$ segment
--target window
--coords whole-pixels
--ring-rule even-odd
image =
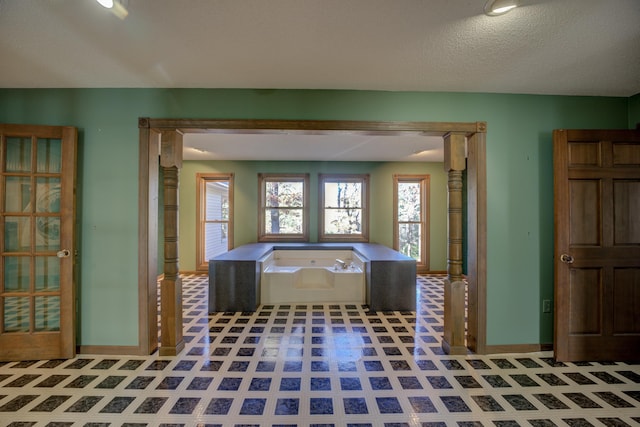
[[[417,263],[418,272],[426,272],[429,268],[429,259],[427,247],[429,226],[427,201],[429,196],[429,185],[430,179],[429,175],[394,175],[394,248],[400,252],[415,259]]]
[[[319,175],[319,195],[320,199],[319,222],[319,241],[355,241],[368,242],[368,224],[368,187],[369,175]]]
[[[259,174],[260,211],[259,216],[259,241],[309,241],[309,217],[308,213],[309,197],[309,174]]]
[[[197,174],[197,196],[196,201],[197,219],[196,242],[197,247],[196,254],[197,270],[207,270],[209,260],[233,248],[233,174]]]

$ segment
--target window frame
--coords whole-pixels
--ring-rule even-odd
[[[319,200],[318,211],[318,240],[321,242],[369,242],[369,174],[318,174],[318,196]],[[332,208],[325,208],[325,183],[331,182],[353,182],[361,184],[361,224],[362,232],[359,234],[327,234],[325,231],[325,211]]]
[[[234,245],[234,173],[196,173],[196,238],[196,271],[208,271],[208,260],[205,259],[206,250],[204,246],[206,241],[205,236],[206,223],[227,223],[227,251],[233,249]],[[206,221],[206,184],[213,181],[225,181],[229,182],[228,197],[229,212],[227,221],[220,220]]]
[[[309,173],[258,173],[258,192],[259,206],[258,213],[258,242],[309,242],[309,225],[310,221],[309,214],[310,192],[310,177]],[[266,182],[303,182],[303,204],[302,208],[288,208],[291,209],[301,209],[302,213],[302,233],[296,234],[271,234],[266,233],[266,219],[265,215],[267,207],[266,204]]]
[[[430,197],[430,175],[426,174],[393,174],[393,249],[399,251],[399,228],[400,224],[420,224],[422,229],[422,237],[420,243],[421,259],[416,261],[417,273],[425,273],[429,271],[430,261],[429,245],[430,237],[430,207],[429,203]],[[399,221],[398,214],[398,185],[401,183],[420,183],[420,221]]]

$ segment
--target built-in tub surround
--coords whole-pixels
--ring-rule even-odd
[[[365,262],[356,252],[349,250],[290,250],[274,250],[261,260],[261,271],[260,302],[264,304],[307,302],[330,303],[366,303],[365,270]]]
[[[347,251],[358,257],[349,261],[331,255],[328,266],[322,273],[311,268],[303,268],[307,275],[326,275],[337,263],[339,269],[343,261],[348,269],[353,261],[355,269],[364,270],[364,302],[373,311],[416,310],[416,264],[415,260],[383,245],[366,243],[252,243],[234,249],[209,261],[209,312],[230,311],[255,311],[259,305],[267,303],[262,300],[263,276],[263,264],[267,263],[269,255],[281,251]],[[320,280],[307,278],[300,279],[301,286],[309,285]],[[340,272],[332,277],[341,280],[341,274],[351,274],[346,272]],[[317,303],[329,302],[318,298]],[[282,265],[283,269],[297,266],[286,266]],[[310,291],[310,287],[302,290]]]

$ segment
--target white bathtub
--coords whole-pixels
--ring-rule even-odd
[[[262,304],[310,302],[325,303],[366,303],[365,269],[363,259],[351,250],[288,250],[275,250],[261,260],[262,264],[260,294],[260,300]],[[343,268],[335,260],[343,260],[348,268]]]

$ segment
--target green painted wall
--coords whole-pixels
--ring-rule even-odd
[[[446,270],[447,263],[446,246],[447,239],[446,230],[447,177],[442,163],[392,163],[370,162],[219,162],[185,161],[180,173],[179,195],[180,199],[179,225],[180,247],[180,270],[193,272],[196,268],[196,173],[216,173],[231,172],[235,173],[234,186],[235,209],[234,240],[235,247],[257,241],[258,210],[258,173],[310,173],[310,241],[317,242],[318,185],[317,176],[322,173],[357,173],[370,175],[370,241],[393,247],[393,205],[392,201],[393,187],[392,174],[429,174],[431,183],[430,202],[432,207],[430,220],[430,254],[432,270]]]
[[[183,118],[341,119],[346,120],[488,122],[487,147],[488,219],[487,340],[488,345],[544,343],[552,341],[552,317],[541,315],[541,299],[553,297],[553,182],[551,136],[555,128],[625,128],[638,117],[637,98],[631,100],[633,113],[628,98],[539,96],[529,95],[352,91],[192,89],[0,89],[0,121],[7,123],[70,125],[79,127],[79,178],[78,201],[80,249],[79,314],[80,328],[78,338],[80,345],[137,345],[137,235],[138,117]]]
[[[637,126],[640,130],[640,94],[637,94],[629,99],[629,129],[636,129]]]

